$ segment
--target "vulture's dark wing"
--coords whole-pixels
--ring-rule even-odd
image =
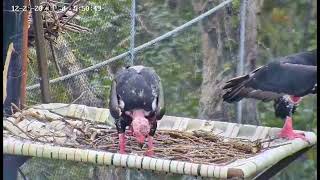
[[[118,73],[115,79],[116,83],[116,89],[115,89],[117,96],[118,101],[121,107],[123,107],[123,111],[127,111],[140,108],[146,111],[154,111],[156,108],[157,97],[159,96],[159,82],[160,80],[158,76],[152,68],[141,66],[133,66],[123,70]]]
[[[316,84],[317,78],[316,74],[317,72],[316,66],[310,66],[295,64],[285,63],[276,61],[278,62],[272,62],[265,66],[259,68],[247,75],[239,77],[229,80],[223,88],[228,90],[223,96],[223,100],[227,102],[235,102],[240,100],[243,98],[253,98],[265,101],[268,101],[276,99],[284,95],[285,94],[297,96],[302,96],[306,95],[310,93],[314,93],[314,89]]]
[[[158,120],[162,119],[162,118],[165,113],[166,109],[165,110],[164,96],[163,87],[160,79],[159,84],[159,95],[157,100],[156,115],[156,119]]]
[[[121,116],[122,112],[122,110],[120,106],[116,90],[116,80],[113,80],[112,82],[110,94],[109,99],[109,107],[110,113],[113,118],[117,119]]]
[[[155,95],[156,100],[156,104],[155,111],[156,119],[158,120],[162,119],[163,115],[165,114],[164,97],[163,89],[162,84],[160,78],[153,69],[149,67],[146,67],[142,69],[140,73],[142,74],[147,82],[150,82],[150,86],[152,89],[154,97]]]
[[[317,66],[317,51],[315,50],[311,51],[308,51],[295,54],[283,57],[279,59],[281,62],[286,63],[297,64],[304,65]]]

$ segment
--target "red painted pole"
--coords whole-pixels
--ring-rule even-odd
[[[22,73],[21,84],[20,89],[21,87],[20,94],[20,105],[23,110],[24,106],[25,104],[26,106],[26,86],[27,78],[27,74],[28,56],[27,58],[28,50],[28,32],[29,26],[28,19],[29,13],[28,11],[24,11],[23,14],[23,37],[22,44],[23,42],[22,49]],[[24,4],[25,6],[29,6],[29,0],[24,0]]]

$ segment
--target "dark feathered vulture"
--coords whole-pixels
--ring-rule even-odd
[[[317,66],[316,51],[309,52],[305,52],[283,57],[264,66],[260,67],[246,75],[234,78],[226,82],[226,85],[222,88],[228,90],[223,96],[224,101],[229,102],[235,102],[239,101],[243,98],[252,98],[267,101],[276,99],[286,94],[301,97],[311,93],[316,93],[317,73]]]
[[[153,155],[153,136],[155,133],[157,126],[157,120],[160,120],[163,116],[165,112],[164,103],[164,97],[161,82],[159,77],[153,69],[149,67],[139,66],[133,66],[122,70],[116,75],[111,87],[109,107],[111,115],[115,119],[115,123],[119,136],[120,153],[125,153],[125,131],[127,126],[129,126],[133,135],[141,146],[142,147],[146,137],[148,140],[148,150],[146,155]]]
[[[313,51],[303,52],[279,58],[276,60],[271,62],[264,66],[258,68],[246,75],[237,77],[227,81],[223,89],[226,89],[226,93],[223,96],[223,100],[229,103],[237,102],[244,98],[252,98],[264,101],[269,101],[274,100],[275,113],[277,117],[283,118],[287,118],[283,129],[280,135],[281,137],[285,137],[291,139],[297,137],[301,137],[301,135],[297,134],[292,131],[292,123],[291,116],[303,96],[310,94],[315,94],[317,89],[317,57],[316,50]]]

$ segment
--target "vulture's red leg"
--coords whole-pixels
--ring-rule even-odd
[[[277,135],[281,138],[285,138],[291,140],[296,138],[300,138],[308,142],[308,140],[304,137],[306,136],[302,133],[296,133],[293,131],[292,118],[288,116],[287,117],[285,123],[279,135]]]
[[[154,147],[153,142],[153,137],[149,135],[148,136],[148,148],[146,152],[145,153],[146,156],[153,156],[154,154],[154,149],[153,151]]]
[[[120,133],[119,136],[119,144],[120,152],[121,154],[125,154],[125,144],[126,142],[125,133]]]

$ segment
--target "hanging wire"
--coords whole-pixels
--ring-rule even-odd
[[[237,68],[237,76],[239,76],[243,74],[244,72],[244,65],[245,47],[245,30],[246,12],[246,8],[247,0],[243,0],[241,1],[240,18],[240,38],[239,57],[239,62]],[[242,101],[239,101],[237,104],[237,109],[236,107],[237,115],[237,121],[240,125],[242,121]]]
[[[222,8],[233,1],[234,0],[226,0],[221,3],[213,8],[200,15],[178,27],[154,39],[134,48],[133,51],[136,52],[141,51],[151,46],[180,32],[200,21]],[[131,53],[128,51],[101,62],[96,64],[80,70],[60,77],[59,78],[51,79],[49,82],[50,84],[60,82],[84,73],[90,72],[103,67],[114,61],[119,60],[128,56]],[[26,89],[28,90],[39,89],[40,85],[41,84],[33,84],[35,85],[28,86]]]
[[[131,66],[135,63],[133,62],[134,60],[134,55],[135,39],[135,25],[136,9],[136,1],[134,0],[132,0],[131,6],[131,10],[130,14],[131,18],[131,28],[130,35],[131,39],[130,44],[130,56],[129,65]]]

